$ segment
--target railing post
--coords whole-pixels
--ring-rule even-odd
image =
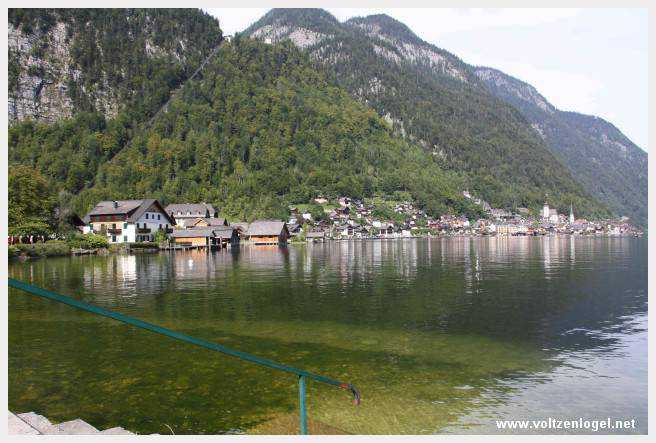
[[[305,376],[301,375],[299,377],[299,402],[300,424],[300,435],[307,435],[307,415],[305,399],[306,387],[306,381]]]

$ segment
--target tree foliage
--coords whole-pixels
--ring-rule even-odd
[[[53,232],[51,222],[53,218],[54,200],[48,183],[39,172],[27,166],[19,165],[10,167],[8,181],[8,222],[10,235],[26,236],[31,235],[46,236]]]

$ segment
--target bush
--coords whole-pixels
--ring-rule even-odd
[[[99,235],[90,233],[88,234],[77,234],[67,240],[68,245],[72,248],[83,249],[95,249],[106,248],[110,245],[106,237]]]
[[[20,255],[20,251],[17,247],[13,245],[9,245],[8,248],[8,255],[11,259],[11,257],[16,257]]]
[[[13,251],[10,249],[10,256],[12,252],[16,255],[26,255],[32,257],[42,257],[65,256],[70,254],[70,247],[66,242],[58,240],[52,240],[45,243],[25,244],[18,244],[13,246]]]

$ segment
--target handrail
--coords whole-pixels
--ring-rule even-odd
[[[354,398],[354,404],[360,405],[360,393],[351,383],[345,383],[323,376],[319,375],[247,353],[229,348],[219,344],[206,341],[150,323],[71,298],[9,277],[8,282],[9,286],[38,296],[52,300],[89,312],[106,317],[185,342],[218,352],[263,366],[289,373],[299,376],[299,392],[300,434],[307,434],[307,416],[305,398],[306,379],[310,379],[350,391]]]

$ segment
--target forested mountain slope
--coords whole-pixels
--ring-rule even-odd
[[[361,197],[381,194],[411,198],[434,215],[449,212],[477,215],[478,209],[461,196],[465,182],[457,173],[444,171],[417,145],[394,135],[390,125],[315,69],[308,58],[292,45],[271,46],[238,38],[232,43],[224,43],[195,80],[187,81],[177,95],[149,127],[138,126],[140,130],[126,130],[120,123],[127,110],[118,113],[117,117],[97,112],[80,112],[52,123],[25,121],[10,128],[10,163],[32,166],[48,179],[55,189],[69,196],[70,206],[81,214],[100,199],[155,197],[164,201],[205,201],[217,203],[224,214],[235,218],[286,217],[289,203],[305,202],[319,194]]]
[[[487,85],[492,93],[517,108],[544,139],[553,151],[592,195],[604,203],[617,214],[629,216],[636,223],[646,225],[648,204],[648,174],[647,153],[634,144],[612,124],[600,118],[573,112],[560,111],[547,101],[535,88],[528,84],[492,68],[478,67],[475,72]]]
[[[221,30],[216,19],[199,10],[185,9],[10,9],[8,29],[9,51],[9,162],[11,171],[15,165],[25,165],[46,178],[60,206],[71,206],[74,195],[93,183],[98,167],[120,152],[156,111],[191,74],[222,40]],[[68,212],[61,207],[58,213]]]
[[[540,206],[547,192],[552,204],[564,211],[572,203],[584,214],[604,214],[604,208],[584,191],[517,110],[491,94],[471,68],[455,56],[420,40],[404,25],[384,15],[356,18],[340,23],[326,11],[316,10],[277,9],[271,11],[245,31],[246,35],[271,43],[289,40],[309,53],[319,66],[323,66],[338,83],[393,124],[398,133],[421,144],[437,163],[449,169],[467,174],[468,187],[497,207]]]
[[[308,201],[318,195],[346,195],[358,197],[405,192],[431,213],[474,211],[460,194],[464,182],[455,174],[442,171],[421,148],[394,136],[392,130],[375,112],[351,98],[345,91],[330,84],[321,73],[313,69],[307,57],[291,45],[271,46],[238,37],[230,44],[225,44],[208,64],[201,79],[188,82],[179,95],[146,133],[136,138],[115,158],[101,167],[94,187],[81,196],[85,206],[98,199],[120,194],[126,197],[149,195],[166,202],[191,200],[219,202],[224,214],[232,217],[245,218],[269,216],[286,217],[288,204]]]
[[[316,34],[338,29],[334,36],[354,50],[344,68],[332,68],[289,43],[270,45],[237,36],[232,43],[223,42],[217,20],[197,10],[11,10],[9,36],[21,44],[13,46],[10,82],[10,112],[15,112],[9,132],[9,164],[16,171],[31,170],[44,177],[61,213],[84,213],[100,199],[153,197],[164,201],[205,201],[215,203],[229,218],[286,217],[288,205],[305,202],[318,195],[362,197],[380,195],[411,199],[431,214],[464,213],[476,218],[480,210],[461,195],[468,188],[498,206],[540,206],[546,192],[552,203],[567,208],[571,201],[583,215],[605,215],[605,208],[585,194],[516,110],[491,95],[477,76],[453,55],[435,50],[419,51],[409,39],[406,52],[417,56],[407,63],[376,54],[360,24],[341,25],[328,14],[322,14]],[[363,77],[379,79],[355,91],[358,82],[356,56],[372,62],[362,64]],[[297,16],[313,21],[317,11],[299,11]],[[164,111],[153,117],[174,91],[179,91]],[[326,46],[326,59],[345,55]],[[207,63],[195,80],[188,79],[205,59]],[[407,39],[407,33],[388,24],[384,27]],[[391,50],[393,45],[380,37],[378,44]],[[314,38],[303,30],[304,39]],[[392,88],[394,94],[381,93]]]

